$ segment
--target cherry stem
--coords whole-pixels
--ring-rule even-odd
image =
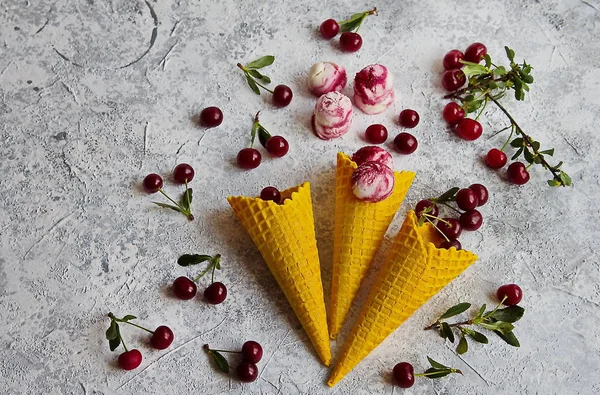
[[[447,242],[450,242],[449,238],[437,227],[429,217],[434,218],[445,223],[449,226],[451,227],[451,226],[448,221],[446,221],[440,218],[424,213],[422,213],[422,216],[424,216],[426,221],[427,221],[432,224],[432,225],[444,238]]]
[[[274,92],[270,89],[266,87],[257,81],[252,77],[249,78],[252,78],[257,85],[267,91],[271,93],[272,94],[274,94]]]
[[[486,96],[485,102],[482,109],[480,111],[478,115],[476,116],[475,121],[477,121],[483,113],[486,107],[487,107],[488,101],[489,100],[487,96]],[[485,94],[487,95],[487,93]]]
[[[544,168],[548,169],[552,173],[555,180],[562,182],[560,176],[554,168],[546,161],[544,157],[533,145],[533,141],[530,136],[524,133],[524,132],[507,110],[495,99],[491,96],[487,95],[491,101],[495,103],[498,107],[505,115],[514,126],[516,133],[520,135],[527,144],[533,151],[536,157],[539,157],[540,161]]]
[[[511,131],[509,135],[509,136],[503,145],[501,149],[501,151],[504,151],[511,140],[514,133],[514,125],[510,124]],[[508,127],[501,130],[502,131],[503,131],[507,129]]]
[[[176,202],[165,193],[162,189],[159,189],[159,192],[179,208],[179,209],[190,221],[194,219],[194,217],[189,210],[184,209],[180,204]],[[189,198],[187,186],[187,178],[186,181],[186,191],[185,193],[188,200],[188,206],[189,204]]]
[[[152,334],[154,334],[154,331],[150,330],[146,328],[131,322],[127,321],[119,321],[128,324],[143,330]]]
[[[446,202],[437,202],[451,209],[460,214],[461,214],[463,213]]]

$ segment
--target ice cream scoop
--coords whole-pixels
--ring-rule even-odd
[[[361,148],[353,154],[352,159],[358,166],[366,162],[376,162],[384,165],[388,167],[393,171],[394,165],[392,157],[386,150],[376,146],[366,146]]]
[[[354,82],[354,104],[362,111],[367,114],[377,114],[383,112],[393,103],[395,96],[393,89],[393,77],[386,67],[382,65],[377,64],[366,67],[356,74]]]
[[[315,106],[314,114],[312,119],[313,131],[321,139],[327,140],[339,137],[346,133],[349,130],[352,120],[353,113],[351,100],[347,96],[335,91],[323,95],[319,98]]]
[[[352,186],[352,191],[357,198],[363,201],[376,203],[385,199],[391,195],[394,189],[395,179],[393,172],[390,168],[380,163],[374,162],[365,162],[359,166],[353,173],[351,178]]]
[[[346,71],[344,67],[331,62],[322,62],[314,64],[310,69],[308,81],[309,89],[314,95],[318,97],[324,94],[335,91],[341,91],[345,86],[347,82],[347,78]]]

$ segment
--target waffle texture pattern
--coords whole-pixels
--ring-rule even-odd
[[[340,331],[362,282],[393,218],[405,197],[415,177],[415,173],[406,171],[394,172],[395,180],[394,190],[390,196],[381,202],[374,203],[362,201],[356,198],[352,191],[351,176],[357,165],[345,153],[338,153],[337,158],[335,208],[332,291],[329,315],[329,330],[331,339],[335,339]]]
[[[319,259],[315,235],[312,203],[309,182],[282,192],[282,198],[291,197],[282,204],[251,197],[228,197],[228,202],[258,248],[274,277],[281,288],[316,350],[319,357],[327,367],[331,361],[331,356]]]
[[[372,288],[346,341],[341,355],[328,381],[328,386],[334,386],[388,336],[394,331],[421,306],[473,263],[478,258],[475,254],[464,250],[448,249],[439,249],[435,247],[436,235],[429,224],[419,226],[414,211],[409,211],[401,228],[397,235]]]

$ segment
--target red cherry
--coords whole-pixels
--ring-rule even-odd
[[[522,290],[518,285],[514,284],[507,284],[498,288],[497,293],[497,297],[501,302],[506,296],[506,300],[502,303],[507,306],[517,305],[522,299],[523,293],[522,295]]]
[[[529,173],[524,164],[520,162],[514,162],[508,167],[507,172],[508,179],[511,183],[519,185],[525,184],[529,181],[530,177]]]
[[[490,168],[495,169],[499,169],[506,165],[507,161],[507,155],[502,151],[493,147],[486,155],[486,163]]]
[[[408,133],[403,132],[403,133],[398,134],[394,140],[394,145],[397,151],[402,154],[407,155],[411,154],[416,151],[418,146],[418,142],[416,138],[412,135]]]
[[[208,127],[214,127],[218,126],[222,123],[223,119],[223,114],[221,110],[217,107],[208,107],[202,110],[200,114],[200,121],[201,125]]]
[[[408,128],[412,128],[416,127],[419,122],[420,118],[418,113],[414,110],[410,109],[406,109],[402,111],[401,112],[399,116],[399,124],[404,127]]]
[[[467,231],[474,231],[480,228],[483,222],[483,217],[478,210],[473,209],[465,212],[460,215],[460,222],[463,229]]]
[[[227,288],[223,283],[219,282],[213,282],[204,292],[204,296],[205,300],[211,304],[220,304],[226,299],[227,295]]]
[[[174,180],[178,183],[183,184],[191,182],[195,174],[194,169],[190,165],[185,163],[181,163],[176,166],[173,171],[173,176]]]
[[[287,141],[284,137],[280,136],[272,136],[266,141],[265,146],[266,150],[272,155],[276,157],[282,157],[286,155],[289,150],[289,145]]]
[[[362,37],[358,33],[350,32],[343,32],[340,37],[340,46],[343,52],[357,52],[361,48],[362,44]]]
[[[270,186],[263,188],[260,194],[260,198],[263,200],[268,201],[273,201],[278,204],[279,204],[281,200],[281,196],[280,192],[277,188]]]
[[[163,185],[163,181],[161,176],[153,173],[146,176],[143,181],[143,186],[147,193],[155,193],[159,191],[162,187]]]
[[[466,50],[464,54],[464,60],[469,62],[478,63],[484,58],[487,53],[487,49],[485,45],[477,42],[470,45]]]
[[[462,138],[469,141],[473,141],[478,139],[482,135],[483,129],[479,122],[469,118],[465,118],[458,123],[456,131],[457,135]]]
[[[458,103],[454,102],[449,102],[444,108],[442,115],[444,119],[448,124],[453,125],[458,124],[465,116],[465,111]]]
[[[151,345],[155,348],[161,350],[168,348],[172,343],[174,339],[174,335],[172,331],[169,327],[165,326],[160,326],[156,328],[150,340]]]
[[[411,388],[414,384],[414,371],[413,367],[410,363],[406,362],[402,362],[395,365],[393,369],[393,377],[398,386],[402,388]]]
[[[365,140],[372,144],[382,144],[387,140],[388,136],[388,132],[384,125],[378,124],[373,124],[368,127],[365,132]]]
[[[459,69],[453,70],[447,70],[443,73],[442,78],[442,85],[446,90],[450,91],[454,91],[463,86],[466,81],[466,77],[463,71]]]
[[[456,202],[459,208],[466,211],[471,210],[478,206],[478,197],[476,193],[472,190],[468,188],[464,188],[459,190],[456,195]]]
[[[431,207],[431,211],[426,214],[436,217],[438,216],[439,212],[437,205],[429,200],[422,200],[417,203],[417,204],[415,208],[416,215],[420,218],[423,211],[428,208]]]
[[[133,349],[122,353],[118,358],[118,363],[121,368],[125,370],[131,370],[135,369],[141,365],[142,359],[142,355],[140,351],[136,349]]]
[[[339,24],[333,19],[328,19],[323,22],[320,26],[320,32],[323,38],[327,39],[331,39],[336,36],[339,32],[340,28]]]
[[[441,244],[439,248],[448,249],[449,249],[452,247],[453,247],[457,250],[461,250],[463,248],[462,247],[461,243],[457,240],[452,240],[448,241],[445,241]]]
[[[453,49],[446,54],[443,59],[443,66],[446,70],[459,69],[463,67],[463,64],[459,61],[465,58],[463,52],[457,49]]]
[[[247,362],[243,362],[239,364],[236,370],[238,378],[243,382],[249,383],[255,381],[258,376],[258,370],[257,366],[253,363]]]
[[[470,189],[474,191],[478,197],[478,206],[482,206],[487,203],[489,196],[487,188],[484,185],[480,184],[473,184],[469,186],[469,190]]]
[[[291,103],[293,96],[293,92],[288,86],[284,85],[279,85],[274,88],[273,93],[273,102],[275,106],[280,107],[285,107]]]
[[[240,150],[237,156],[237,162],[240,167],[244,169],[253,169],[259,166],[261,162],[261,155],[259,151],[253,148],[245,148]]]
[[[243,345],[241,350],[242,358],[244,362],[257,363],[260,361],[263,355],[263,350],[261,346],[258,342],[254,341],[246,341]]]
[[[196,295],[197,291],[197,287],[195,283],[191,279],[182,276],[176,279],[173,284],[173,291],[176,297],[181,300],[187,300],[191,299]]]
[[[439,230],[450,240],[456,240],[461,235],[462,231],[462,227],[460,223],[457,219],[451,218],[442,218],[446,222],[438,221],[436,225]]]

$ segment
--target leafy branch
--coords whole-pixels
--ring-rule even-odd
[[[273,94],[272,90],[266,87],[257,81],[261,81],[267,84],[271,83],[271,79],[267,76],[258,71],[258,70],[270,65],[274,63],[275,57],[271,55],[267,55],[260,58],[251,62],[246,65],[239,63],[237,65],[244,73],[248,84],[253,91],[258,95],[260,95],[260,91],[259,87]]]
[[[378,15],[376,7],[371,10],[353,14],[349,19],[342,21],[338,22],[340,28],[340,32],[344,33],[345,32],[353,32],[351,31],[357,32],[366,18],[367,16],[374,15]]]
[[[186,216],[190,221],[194,220],[194,216],[191,212],[191,204],[193,197],[193,189],[188,187],[187,178],[185,184],[186,188],[179,202],[176,202],[170,197],[160,189],[159,190],[167,199],[174,204],[169,204],[157,202],[152,202],[160,207],[164,208],[168,208],[175,211],[179,212]]]
[[[423,373],[414,374],[415,377],[426,377],[432,379],[443,377],[454,373],[459,374],[463,374],[461,370],[454,368],[446,366],[434,360],[428,356],[427,358],[431,366],[432,367],[428,369]]]
[[[486,311],[487,306],[484,303],[473,318],[463,321],[450,324],[444,320],[458,315],[466,311],[471,307],[470,303],[460,303],[450,308],[443,314],[432,324],[424,328],[424,330],[438,330],[442,338],[447,339],[453,344],[456,339],[454,330],[458,329],[460,337],[456,350],[458,354],[465,354],[468,350],[468,345],[467,338],[486,345],[490,341],[484,334],[473,329],[470,327],[480,327],[484,329],[492,331],[508,344],[515,347],[520,347],[520,344],[513,332],[514,326],[513,324],[521,319],[524,314],[525,309],[517,305],[510,306],[501,310],[500,307],[504,301],[503,299],[492,311]]]
[[[529,165],[537,164],[541,166],[552,174],[552,179],[548,180],[548,186],[571,186],[572,182],[567,173],[560,169],[563,163],[562,161],[555,165],[551,165],[545,156],[554,156],[554,149],[541,150],[540,143],[524,132],[505,107],[500,104],[499,100],[505,96],[508,91],[514,91],[515,100],[523,101],[526,93],[530,91],[529,85],[534,82],[534,78],[531,74],[533,67],[524,60],[521,64],[515,62],[515,51],[505,46],[506,55],[510,63],[510,67],[496,65],[487,53],[484,58],[485,65],[464,61],[460,61],[465,65],[463,71],[468,79],[468,85],[443,97],[459,100],[463,109],[468,113],[478,112],[476,121],[483,113],[489,101],[495,104],[510,122],[510,126],[502,130],[511,130],[509,137],[501,150],[505,149],[508,144],[517,149],[516,153],[512,156],[513,160],[522,155]],[[512,139],[516,133],[516,138]]]

